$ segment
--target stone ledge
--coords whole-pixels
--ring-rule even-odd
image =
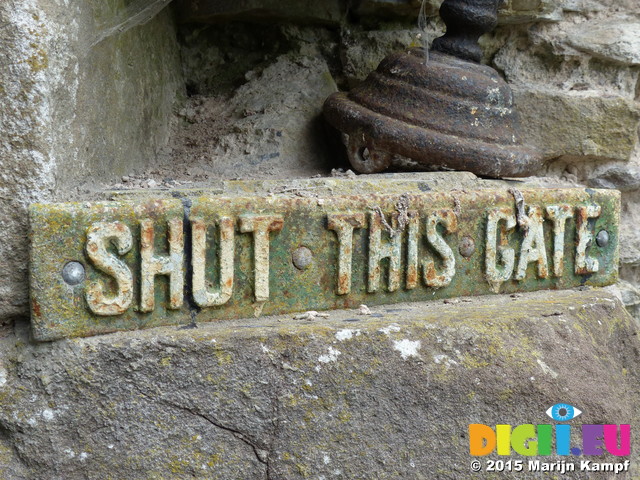
[[[284,316],[203,325],[191,330],[164,328],[43,344],[29,344],[27,325],[20,325],[16,335],[0,340],[0,476],[5,479],[183,479],[190,478],[227,479],[379,478],[448,479],[470,478],[467,429],[470,423],[498,424],[553,423],[543,412],[560,400],[577,406],[585,413],[574,423],[630,423],[637,442],[637,422],[639,346],[636,327],[620,302],[608,292],[595,290],[542,292],[527,295],[462,298],[457,301],[403,304],[374,308],[372,316],[361,316],[355,311],[333,311],[329,318],[306,321]],[[562,478],[585,478],[569,473]]]

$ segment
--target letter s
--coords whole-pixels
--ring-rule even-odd
[[[95,315],[104,316],[122,315],[131,306],[133,295],[133,282],[132,273],[124,262],[108,252],[106,246],[111,239],[121,257],[132,249],[132,237],[130,229],[124,224],[120,222],[107,223],[99,222],[92,225],[89,229],[87,235],[86,254],[97,269],[114,278],[117,285],[116,296],[107,298],[104,293],[104,285],[97,281],[90,283],[86,290],[86,300],[90,309]]]

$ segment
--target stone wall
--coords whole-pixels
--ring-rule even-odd
[[[174,24],[170,12],[164,8],[169,1],[139,2],[102,1],[8,0],[0,3],[0,157],[2,165],[0,182],[0,320],[27,314],[27,228],[26,207],[30,202],[71,199],[85,187],[110,178],[116,178],[133,170],[143,170],[156,161],[157,152],[168,141],[174,102],[184,91]]]

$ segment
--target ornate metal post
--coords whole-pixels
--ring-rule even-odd
[[[446,33],[442,37],[435,39],[432,46],[433,50],[452,55],[465,60],[480,62],[482,56],[482,52],[478,44],[478,39],[482,34],[490,32],[497,25],[497,11],[500,0],[445,0],[440,9],[440,15],[447,27]]]
[[[345,135],[349,158],[354,168],[361,173],[380,172],[392,166],[413,170],[438,167],[470,171],[478,175],[492,177],[517,177],[532,175],[542,162],[538,153],[523,145],[519,138],[519,122],[514,108],[512,90],[494,69],[478,63],[482,53],[477,41],[480,35],[492,29],[497,21],[498,0],[444,0],[440,12],[447,25],[447,34],[435,40],[427,62],[424,49],[415,48],[403,53],[394,53],[385,58],[360,86],[347,93],[335,93],[326,100],[324,110],[327,120]]]

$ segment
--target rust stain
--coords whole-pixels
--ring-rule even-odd
[[[425,269],[425,277],[427,285],[432,285],[434,284],[437,277],[435,269],[432,265],[429,265],[429,267]]]
[[[42,315],[41,309],[40,305],[36,299],[32,297],[32,304],[31,302],[32,308],[32,312],[34,316],[39,317]]]
[[[149,228],[141,228],[141,244],[143,248],[151,248],[153,244],[154,238],[154,231],[153,227]]]
[[[325,102],[323,109],[325,117],[332,125],[347,136],[347,152],[353,169],[362,173],[382,172],[391,166],[402,168],[406,157],[421,165],[435,165],[493,177],[529,176],[542,164],[541,154],[523,144],[520,138],[518,121],[510,88],[498,73],[480,64],[465,62],[462,68],[460,60],[438,52],[429,52],[429,62],[424,62],[425,54],[423,49],[415,48],[405,52],[394,53],[385,58],[366,80],[348,93],[340,92],[332,94]],[[470,103],[478,105],[470,109],[459,107]]]
[[[413,266],[409,266],[407,269],[406,280],[406,284],[408,288],[417,285],[418,281],[418,273],[417,269]]]
[[[350,276],[345,273],[341,274],[339,274],[338,279],[338,291],[341,292],[347,292],[350,290],[350,286],[351,280]]]

